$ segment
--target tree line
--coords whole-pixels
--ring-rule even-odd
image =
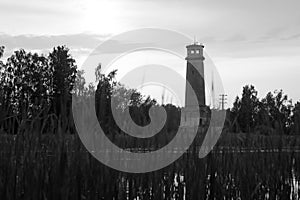
[[[284,94],[282,90],[276,90],[273,92],[268,92],[264,98],[260,99],[258,97],[258,93],[253,85],[247,85],[243,87],[243,91],[241,97],[236,97],[232,108],[228,110],[227,114],[226,127],[232,132],[257,133],[266,135],[279,134],[294,135],[300,133],[300,101],[293,105],[292,100],[288,98],[287,94]]]
[[[59,120],[67,130],[67,122],[70,115],[71,93],[74,88],[75,80],[77,73],[77,68],[75,61],[70,54],[68,48],[64,46],[59,46],[54,48],[47,56],[42,54],[27,52],[23,49],[17,50],[4,62],[0,63],[0,117],[0,131],[7,133],[14,134],[18,133],[19,129],[22,125],[34,120],[36,125],[44,125],[39,129],[55,129]],[[0,56],[3,56],[4,47],[1,47]]]
[[[75,60],[70,53],[66,46],[59,46],[52,49],[48,55],[28,52],[22,49],[16,51],[4,61],[0,61],[0,133],[15,134],[22,132],[21,128],[24,124],[29,123],[36,127],[41,134],[48,133],[56,133],[59,129],[66,133],[75,133],[76,131],[72,117],[72,95],[88,98],[95,94],[96,103],[95,108],[101,126],[112,138],[117,134],[124,134],[117,126],[113,118],[111,110],[111,99],[113,95],[118,102],[118,109],[128,109],[134,122],[142,126],[150,123],[150,119],[148,113],[150,107],[156,107],[163,106],[167,112],[167,121],[161,133],[168,133],[172,138],[180,124],[181,108],[171,104],[163,105],[159,105],[156,100],[149,97],[145,97],[136,90],[127,88],[115,80],[115,76],[118,71],[113,71],[107,75],[101,74],[101,64],[97,66],[95,72],[97,85],[95,86],[91,83],[86,83],[84,76],[84,71],[78,69]],[[255,87],[247,84],[243,89],[242,96],[236,98],[232,108],[227,110],[227,115],[225,125],[225,130],[232,132],[256,133],[268,135],[277,134],[300,134],[300,101],[293,105],[291,100],[284,94],[282,90],[268,93],[265,98],[259,99]],[[0,47],[0,59],[3,55],[4,51],[4,47]]]
[[[42,133],[56,133],[59,129],[66,133],[76,133],[75,126],[72,117],[72,94],[80,97],[89,98],[94,94],[96,101],[96,105],[97,115],[102,128],[109,133],[113,133],[122,132],[117,127],[113,119],[111,108],[111,97],[114,93],[118,102],[118,109],[122,109],[130,107],[130,113],[134,121],[140,125],[145,125],[151,122],[147,112],[151,106],[158,106],[157,102],[149,97],[145,97],[136,90],[127,88],[115,80],[116,71],[113,71],[106,76],[101,73],[101,64],[96,67],[95,71],[97,86],[95,86],[91,83],[86,83],[83,70],[78,70],[75,60],[71,55],[68,48],[65,46],[54,47],[48,55],[28,52],[22,49],[13,52],[13,54],[4,61],[0,61],[0,133],[15,134],[22,132],[21,127],[25,124],[33,124]],[[181,115],[174,113],[179,113],[180,109],[172,105],[166,106],[166,108],[170,114],[168,116],[176,117]],[[173,119],[169,122],[176,121],[172,124],[169,123],[165,126],[164,131],[170,131],[179,122],[177,117],[177,121]],[[3,55],[4,51],[3,45],[0,49],[0,59]]]

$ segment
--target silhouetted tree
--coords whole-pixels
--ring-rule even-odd
[[[287,95],[283,94],[282,90],[278,91],[275,91],[273,95],[270,91],[263,100],[262,98],[261,105],[261,112],[263,112],[266,117],[260,119],[261,121],[270,126],[278,133],[282,133],[289,134],[291,126],[292,120],[291,122],[292,107],[292,103],[290,99],[289,101]],[[266,119],[266,122],[262,121]]]
[[[53,95],[52,104],[54,113],[56,114],[63,124],[64,130],[69,123],[68,121],[71,117],[71,93],[74,87],[76,78],[77,68],[75,61],[69,53],[69,49],[64,46],[59,46],[54,48],[52,52],[48,55],[49,65],[53,74]]]
[[[101,74],[101,65],[98,65],[95,72],[96,74],[96,79],[98,82],[97,88],[95,93],[96,109],[97,116],[102,127],[107,131],[107,130],[115,125],[112,119],[111,106],[111,99],[112,91],[117,83],[115,80],[116,70],[115,70],[111,72],[106,76],[103,74]]]
[[[257,97],[257,92],[254,87],[255,86],[250,86],[246,85],[243,89],[242,97],[240,100],[238,97],[234,103],[234,106],[232,110],[235,114],[235,117],[237,117],[237,120],[240,127],[243,132],[252,132],[256,124],[255,118],[256,119],[258,111],[258,103],[259,101]]]
[[[241,105],[239,97],[237,96],[233,104],[233,108],[231,110],[229,117],[229,122],[227,122],[227,125],[230,125],[229,130],[235,132],[240,132],[241,130],[239,124],[239,120],[238,122],[240,112],[239,112],[241,108]]]
[[[75,95],[79,96],[83,96],[84,95],[86,91],[86,87],[85,86],[86,82],[84,76],[83,77],[84,71],[85,70],[78,70],[77,73],[75,82],[73,91]]]
[[[292,121],[293,133],[299,135],[300,135],[300,102],[297,102],[294,107],[293,112],[293,116],[291,117]]]
[[[10,103],[14,108],[15,113],[22,115],[23,119],[32,117],[33,113],[38,111],[42,108],[44,104],[49,102],[49,95],[51,95],[51,81],[52,75],[49,67],[47,63],[47,59],[42,55],[27,53],[22,49],[18,51],[15,51],[13,55],[8,58],[6,65],[5,70],[3,74],[5,79],[5,85],[6,97],[10,99]]]

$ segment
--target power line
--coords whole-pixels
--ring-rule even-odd
[[[225,94],[221,94],[220,97],[219,101],[220,100],[221,107],[223,111],[225,107],[225,104],[227,104],[226,100],[227,102],[227,95]]]

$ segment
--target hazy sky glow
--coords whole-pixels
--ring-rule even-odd
[[[252,0],[243,1],[239,0],[216,1],[200,0],[183,1],[177,0],[72,0],[28,0],[24,1],[10,0],[0,0],[0,45],[6,45],[6,57],[10,55],[13,50],[20,48],[46,53],[56,45],[66,44],[71,50],[72,55],[77,59],[79,67],[86,57],[99,43],[110,36],[125,31],[145,27],[154,27],[170,29],[184,33],[192,37],[195,35],[199,41],[205,44],[206,51],[217,67],[224,83],[225,90],[229,97],[229,106],[237,94],[241,94],[242,86],[253,83],[261,96],[265,96],[266,92],[281,89],[295,101],[300,100],[300,90],[298,89],[300,73],[300,2],[296,0],[289,0],[285,1],[277,0],[270,1]]]

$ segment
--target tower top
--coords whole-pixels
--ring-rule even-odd
[[[186,48],[187,48],[193,47],[198,48],[196,47],[201,48],[203,49],[204,48],[204,44],[202,43],[200,43],[196,41],[193,41],[195,42],[191,44],[186,46]]]
[[[186,46],[187,50],[187,55],[186,60],[198,60],[196,59],[204,60],[203,53],[204,45],[201,43],[194,41],[194,43]]]

